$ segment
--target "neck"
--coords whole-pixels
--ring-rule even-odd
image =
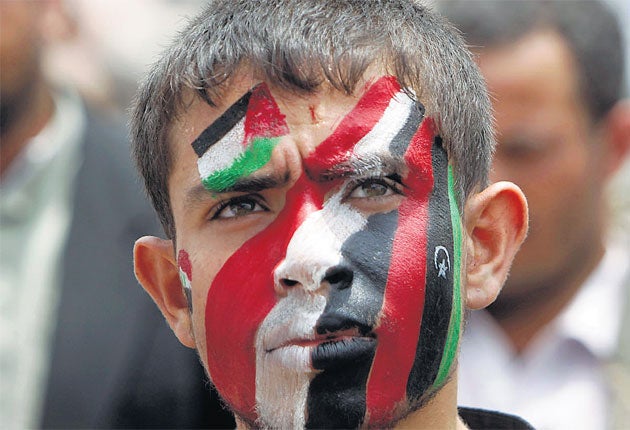
[[[457,410],[457,380],[456,373],[453,373],[453,377],[435,396],[430,402],[420,409],[414,412],[396,424],[395,429],[435,429],[464,430],[468,428],[459,417]]]
[[[603,244],[599,243],[577,269],[559,278],[550,280],[546,284],[529,290],[525,289],[526,293],[512,297],[499,298],[488,310],[510,340],[513,347],[517,354],[521,354],[542,330],[560,314],[575,297],[585,281],[600,261],[604,253]],[[506,288],[511,288],[506,284]]]
[[[436,395],[423,407],[396,423],[394,429],[406,429],[429,430],[435,429],[456,430],[467,430],[467,427],[459,417],[457,410],[457,381],[456,372],[454,372],[452,377]],[[236,427],[240,430],[247,430],[253,428],[236,415]]]
[[[4,175],[6,171],[11,164],[28,143],[30,139],[37,135],[45,126],[51,118],[54,110],[54,104],[51,92],[43,80],[36,83],[28,93],[23,95],[23,99],[15,103],[15,107],[16,111],[10,122],[2,132],[0,137],[2,141],[0,148],[0,177]]]

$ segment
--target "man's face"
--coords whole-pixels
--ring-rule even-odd
[[[460,266],[460,221],[455,206],[446,153],[421,104],[410,99],[391,76],[372,79],[354,96],[324,90],[309,96],[298,96],[248,78],[238,78],[217,109],[195,99],[171,132],[174,161],[169,187],[177,235],[177,252],[181,278],[192,300],[193,334],[203,363],[221,395],[243,421],[274,427],[356,427],[365,422],[384,425],[406,414],[445,384],[456,352],[461,323]]]
[[[534,290],[543,293],[561,285],[588,267],[601,248],[601,209],[604,175],[600,146],[594,142],[593,126],[579,94],[575,63],[568,48],[558,34],[546,31],[533,33],[504,48],[482,51],[479,64],[493,98],[499,143],[493,167],[492,180],[510,180],[522,188],[528,200],[530,211],[530,233],[514,262],[509,278],[499,300],[508,300],[512,297],[531,297]]]
[[[4,133],[9,130],[17,115],[27,108],[24,104],[29,101],[39,73],[39,58],[41,47],[42,30],[41,17],[46,6],[40,2],[9,2],[1,1],[0,6],[0,133]]]

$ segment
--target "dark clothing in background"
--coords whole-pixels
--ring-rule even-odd
[[[526,430],[533,430],[534,428],[524,420],[516,416],[493,411],[471,408],[459,407],[458,410],[460,416],[471,430],[495,430],[503,429]]]
[[[59,307],[57,313],[57,324],[51,347],[51,362],[43,409],[42,428],[73,428],[160,427],[164,428],[201,427],[234,427],[233,417],[221,408],[215,393],[211,391],[195,352],[180,345],[157,308],[135,279],[132,254],[134,241],[143,235],[160,233],[154,213],[144,196],[132,166],[126,130],[121,124],[109,122],[89,113],[82,148],[83,162],[76,179],[71,227],[65,247]]]

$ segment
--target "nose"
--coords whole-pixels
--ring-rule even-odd
[[[332,289],[338,290],[342,290],[348,288],[352,285],[353,277],[353,271],[348,267],[344,265],[338,265],[328,269],[324,278],[323,282],[328,284]]]
[[[295,232],[288,246],[284,260],[277,266],[274,272],[274,284],[276,293],[281,297],[286,296],[291,289],[300,288],[311,293],[327,287],[342,289],[348,288],[352,283],[353,271],[342,263],[341,246],[349,233],[343,234],[326,222],[323,212],[315,212],[309,216]]]
[[[276,293],[282,297],[287,295],[289,290],[296,288],[302,288],[307,291],[316,292],[324,289],[328,287],[333,290],[343,290],[349,288],[352,284],[354,274],[351,268],[342,264],[327,267],[324,272],[322,267],[318,270],[307,271],[301,270],[297,266],[292,269],[286,265],[278,268],[277,272],[276,289]]]
[[[299,288],[311,293],[322,291],[326,292],[329,288],[336,289],[345,289],[351,286],[354,274],[351,268],[344,264],[342,253],[343,244],[355,233],[365,226],[366,221],[365,217],[348,206],[343,205],[339,197],[333,196],[321,210],[310,213],[294,233],[288,245],[284,260],[277,266],[274,272],[274,285],[276,293],[279,297],[285,296],[292,290]]]

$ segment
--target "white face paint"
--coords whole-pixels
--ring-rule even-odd
[[[287,296],[276,305],[265,319],[258,332],[256,340],[256,406],[260,424],[270,428],[304,428],[306,420],[305,413],[309,383],[314,373],[311,362],[312,346],[308,345],[309,341],[315,342],[314,326],[326,306],[326,298],[318,294],[313,295],[301,289],[292,289]]]
[[[327,270],[341,262],[341,245],[353,234],[365,226],[367,218],[347,204],[340,203],[346,190],[341,190],[332,197],[321,210],[310,214],[296,231],[288,246],[285,259],[279,264],[274,273],[276,291],[280,299],[262,323],[256,337],[256,402],[260,423],[271,428],[284,428],[291,422],[293,428],[303,428],[306,421],[305,413],[309,383],[316,372],[312,365],[312,353],[316,345],[324,341],[325,337],[316,333],[315,327],[326,306],[329,285],[324,280]],[[284,284],[286,279],[298,283],[289,287]]]
[[[246,148],[243,144],[245,137],[244,117],[221,139],[214,145],[212,151],[207,151],[197,160],[198,170],[202,179],[210,176],[216,172],[230,167],[234,162],[240,156],[245,152]]]
[[[299,282],[306,290],[313,291],[320,287],[327,269],[339,263],[341,259],[340,246],[350,235],[363,228],[366,222],[366,218],[350,206],[341,202],[345,190],[341,190],[331,197],[321,210],[310,214],[304,222],[295,232],[288,246],[285,259],[279,264],[274,273],[274,277],[276,288],[281,295],[282,293],[281,279],[287,279]]]
[[[412,109],[416,108],[413,100],[404,92],[400,91],[392,98],[381,119],[370,132],[365,135],[355,146],[353,152],[357,158],[362,158],[365,156],[373,156],[374,154],[389,153],[389,144],[404,126],[407,121]]]

